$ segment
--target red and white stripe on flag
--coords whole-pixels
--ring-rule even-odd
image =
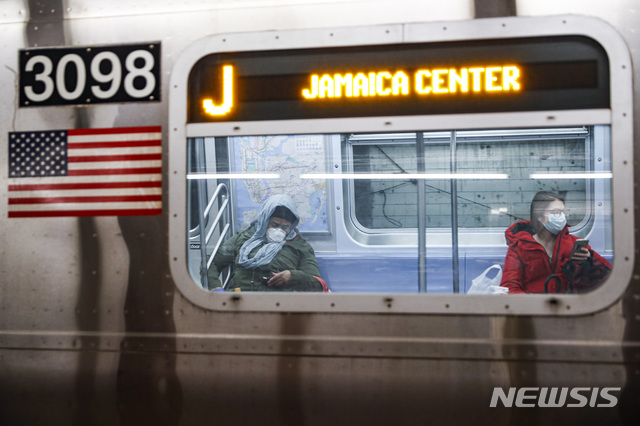
[[[28,217],[128,216],[139,215],[156,215],[162,213],[162,135],[160,126],[93,129],[79,129],[9,133],[9,165],[8,214],[9,218]]]

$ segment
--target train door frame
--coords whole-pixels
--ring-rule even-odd
[[[174,280],[181,293],[193,303],[207,309],[225,311],[416,313],[482,314],[571,315],[591,313],[611,305],[622,296],[631,278],[634,259],[634,239],[628,229],[633,229],[633,135],[632,78],[632,64],[626,44],[613,27],[595,18],[576,16],[556,16],[537,18],[515,17],[466,21],[328,29],[213,35],[194,43],[183,52],[176,62],[171,77],[169,99],[169,259]],[[610,125],[611,132],[613,182],[612,189],[612,213],[615,266],[606,284],[593,292],[582,295],[534,295],[502,297],[432,294],[421,295],[327,294],[211,293],[198,287],[188,273],[186,255],[186,142],[188,138],[248,135],[372,132],[394,132],[451,128],[456,130],[529,127],[570,126],[576,125]],[[391,44],[527,38],[525,37],[586,36],[600,44],[608,56],[610,77],[610,109],[598,109],[452,114],[409,116],[335,118],[205,123],[187,123],[188,78],[193,65],[206,55],[223,52],[270,51],[321,47],[362,46]]]

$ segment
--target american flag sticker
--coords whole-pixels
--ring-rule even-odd
[[[9,158],[8,218],[37,217],[122,216],[157,215],[162,213],[162,167],[161,163],[162,139],[160,126],[142,127],[15,132],[9,132]]]

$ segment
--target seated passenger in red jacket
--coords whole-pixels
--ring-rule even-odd
[[[559,194],[541,191],[537,193],[532,200],[530,211],[531,221],[518,222],[508,228],[505,234],[509,248],[506,256],[501,285],[508,288],[510,294],[525,293],[584,293],[595,288],[605,280],[611,270],[611,264],[588,246],[581,251],[575,252],[570,259],[576,237],[569,234],[564,212],[565,206],[563,197]]]

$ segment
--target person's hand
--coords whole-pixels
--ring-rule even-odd
[[[281,287],[287,285],[292,276],[291,271],[287,270],[278,273],[272,272],[273,277],[267,282],[268,286]]]
[[[571,259],[573,261],[577,262],[581,262],[589,258],[591,255],[590,251],[585,247],[579,251],[575,251]]]

